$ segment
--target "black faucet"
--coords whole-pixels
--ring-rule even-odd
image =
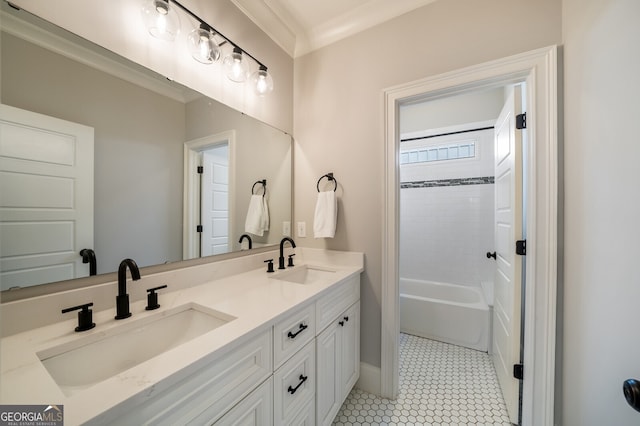
[[[127,318],[131,316],[129,308],[129,295],[127,294],[126,283],[126,269],[129,268],[133,280],[140,280],[140,273],[137,264],[131,259],[125,259],[119,264],[118,275],[118,294],[116,298],[116,307],[117,313],[115,317],[118,320]]]
[[[285,269],[284,247],[285,242],[289,241],[292,247],[292,248],[296,248],[296,245],[294,241],[289,237],[285,237],[281,240],[280,244],[279,261],[279,265],[278,269]]]
[[[79,253],[82,257],[82,261],[84,264],[89,263],[90,271],[90,276],[93,276],[97,274],[97,267],[96,256],[94,250],[90,249],[82,249]]]
[[[242,234],[238,242],[241,244],[244,239],[247,239],[248,241],[248,249],[252,249],[252,241],[251,237],[247,234]]]

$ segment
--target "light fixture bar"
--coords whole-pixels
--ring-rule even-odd
[[[186,7],[176,0],[168,0],[173,3],[193,18],[198,21],[201,25],[205,25],[212,30],[215,34],[219,36],[236,48],[249,57],[253,60],[261,67],[267,68],[266,66],[252,55],[240,47],[230,39],[202,19]]]

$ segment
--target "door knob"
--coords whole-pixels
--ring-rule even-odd
[[[640,382],[635,379],[626,379],[623,384],[623,392],[627,403],[637,411],[640,411]]]
[[[487,251],[486,256],[488,259],[493,258],[495,261],[496,259],[496,252],[494,251],[494,252],[490,253],[492,252],[488,252]]]

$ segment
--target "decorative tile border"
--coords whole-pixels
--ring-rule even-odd
[[[399,186],[403,189],[408,188],[420,188],[441,187],[456,186],[471,185],[494,184],[494,176],[487,176],[483,177],[461,178],[435,180],[423,181],[401,182]]]

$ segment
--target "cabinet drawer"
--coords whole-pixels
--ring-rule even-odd
[[[281,425],[287,424],[300,414],[301,410],[310,402],[315,401],[315,348],[314,341],[311,341],[292,357],[281,367],[274,373],[274,424]]]
[[[274,370],[278,369],[283,363],[312,339],[315,335],[315,305],[311,304],[306,307],[292,314],[274,326]]]
[[[345,310],[360,298],[360,275],[358,274],[335,287],[328,293],[320,298],[316,303],[316,326],[319,333],[325,328]]]
[[[221,356],[213,357],[197,371],[186,377],[173,382],[156,395],[138,404],[120,404],[109,411],[119,415],[115,418],[106,413],[102,419],[95,418],[97,424],[148,424],[161,425],[192,424],[211,424],[218,420],[226,412],[270,376],[272,361],[272,335],[270,330],[235,348]]]
[[[246,426],[269,426],[273,424],[272,420],[273,418],[273,382],[271,377],[234,407],[219,420],[215,424],[215,426],[235,426],[239,425]]]

